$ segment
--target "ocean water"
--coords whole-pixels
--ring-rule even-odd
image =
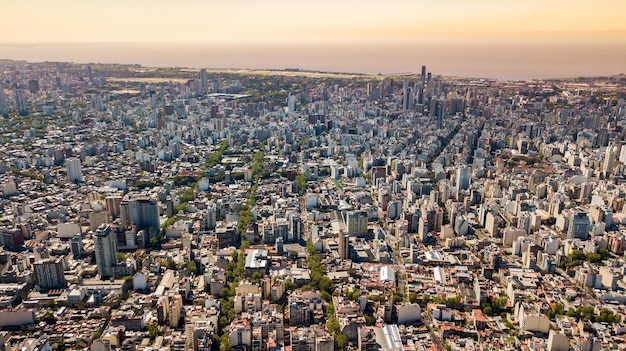
[[[557,78],[610,75],[626,72],[626,39],[622,42],[480,42],[429,41],[415,42],[329,43],[257,43],[237,44],[233,43],[141,44],[68,44],[46,45],[0,45],[0,58],[34,61],[67,61],[81,63],[129,63],[150,66],[172,66],[202,68],[216,68],[277,69],[294,68],[325,71],[376,74],[419,73],[423,64],[429,71],[436,75],[514,80],[526,80],[536,78]]]

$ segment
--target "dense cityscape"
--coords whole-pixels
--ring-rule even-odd
[[[217,70],[2,60],[0,64],[0,340],[1,350],[202,350],[294,351],[511,350],[590,351],[626,349],[626,205],[626,76],[519,81],[446,77],[416,66],[416,74],[377,76],[325,72]]]

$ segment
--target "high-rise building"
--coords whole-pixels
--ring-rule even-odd
[[[615,161],[616,155],[613,145],[608,145],[605,152],[605,156],[604,160],[603,169],[604,175],[607,176],[613,173],[613,169]]]
[[[145,196],[139,196],[134,198],[127,196],[121,201],[120,208],[120,217],[122,226],[126,227],[133,224],[137,230],[148,230],[148,236],[144,236],[145,244],[152,236],[156,236],[160,227],[158,204],[156,200]]]
[[[119,196],[107,196],[105,202],[106,200],[106,206],[107,210],[111,216],[112,217],[118,217],[120,214],[120,206],[122,198]]]
[[[560,115],[559,124],[562,125],[567,125],[568,123],[568,118],[570,114],[570,113],[569,109],[563,109],[560,111]]]
[[[426,82],[426,66],[422,66],[421,71],[421,84],[420,89],[418,95],[418,103],[423,105],[425,101],[424,95],[424,91]]]
[[[6,100],[4,93],[4,90],[1,85],[0,88],[0,115],[4,117],[8,117],[9,115],[9,110],[7,105]]]
[[[457,170],[456,179],[456,186],[458,190],[463,190],[468,189],[470,185],[471,173],[470,174],[471,169],[469,166],[465,165],[460,165]]]
[[[217,222],[217,216],[216,207],[214,203],[212,203],[207,206],[207,208],[206,225],[207,229],[215,229]]]
[[[367,213],[362,211],[349,211],[344,213],[344,219],[348,235],[363,236],[367,234],[367,230],[368,218]]]
[[[208,75],[206,70],[204,69],[202,69],[199,74],[200,82],[201,84],[201,88],[204,93],[208,87]]]
[[[567,238],[572,239],[577,238],[583,240],[588,240],[588,235],[590,223],[590,220],[586,212],[582,211],[578,211],[576,212],[571,212],[568,217]]]
[[[34,79],[33,80],[29,80],[28,84],[29,86],[29,90],[31,94],[37,94],[39,91],[39,84],[38,80]]]
[[[25,91],[21,89],[18,89],[14,91],[15,102],[19,115],[24,116],[28,114],[27,105],[27,97]]]
[[[55,259],[43,260],[34,263],[35,271],[35,275],[39,286],[43,289],[58,289],[67,287],[67,282],[64,275],[63,264],[63,257],[59,257]]]
[[[76,158],[69,158],[65,160],[67,173],[67,177],[69,182],[76,182],[78,183],[83,182],[83,178],[81,164],[80,159]]]
[[[115,266],[117,259],[116,250],[117,252],[116,237],[111,228],[108,224],[102,224],[96,231],[94,235],[94,242],[97,272],[103,278],[107,278],[113,276],[113,267]]]
[[[403,85],[403,110],[405,111],[409,109],[410,91],[409,87],[408,80],[404,80]]]
[[[287,100],[288,106],[288,112],[292,113],[296,111],[295,110],[296,96],[289,93]]]
[[[150,105],[151,110],[156,110],[157,106],[157,96],[155,91],[153,90],[149,91]]]
[[[340,232],[338,237],[339,241],[339,255],[340,259],[349,259],[350,257],[350,252],[349,235],[342,230]]]
[[[70,239],[70,248],[73,255],[76,258],[82,257],[84,253],[83,245],[82,242],[82,238],[80,234],[77,234]]]
[[[298,241],[303,238],[302,237],[302,224],[301,219],[298,213],[294,211],[288,213],[287,218],[288,216],[289,230],[289,237],[294,241]]]

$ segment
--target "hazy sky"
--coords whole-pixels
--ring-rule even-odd
[[[1,43],[73,43],[132,42],[151,43],[236,41],[275,42],[305,42],[392,40],[425,40],[456,39],[486,41],[511,40],[598,40],[624,42],[626,38],[626,0],[620,0],[358,0],[166,0],[2,0]]]

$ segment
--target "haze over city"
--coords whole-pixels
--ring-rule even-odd
[[[186,0],[174,3],[166,1],[115,1],[90,3],[65,0],[56,2],[36,1],[7,1],[2,5],[8,15],[0,24],[0,31],[8,34],[0,42],[0,56],[13,59],[135,63],[147,65],[225,68],[296,68],[368,73],[392,73],[415,72],[421,62],[442,74],[515,79],[615,74],[626,71],[626,24],[623,18],[626,5],[620,0],[586,1],[545,1],[502,2],[489,0],[473,1],[335,1],[298,2],[278,0],[254,2],[250,1],[206,2]]]
[[[0,48],[0,351],[591,351],[626,350],[626,73],[626,0],[579,1],[409,0],[318,1],[164,0],[59,1],[3,0]]]

